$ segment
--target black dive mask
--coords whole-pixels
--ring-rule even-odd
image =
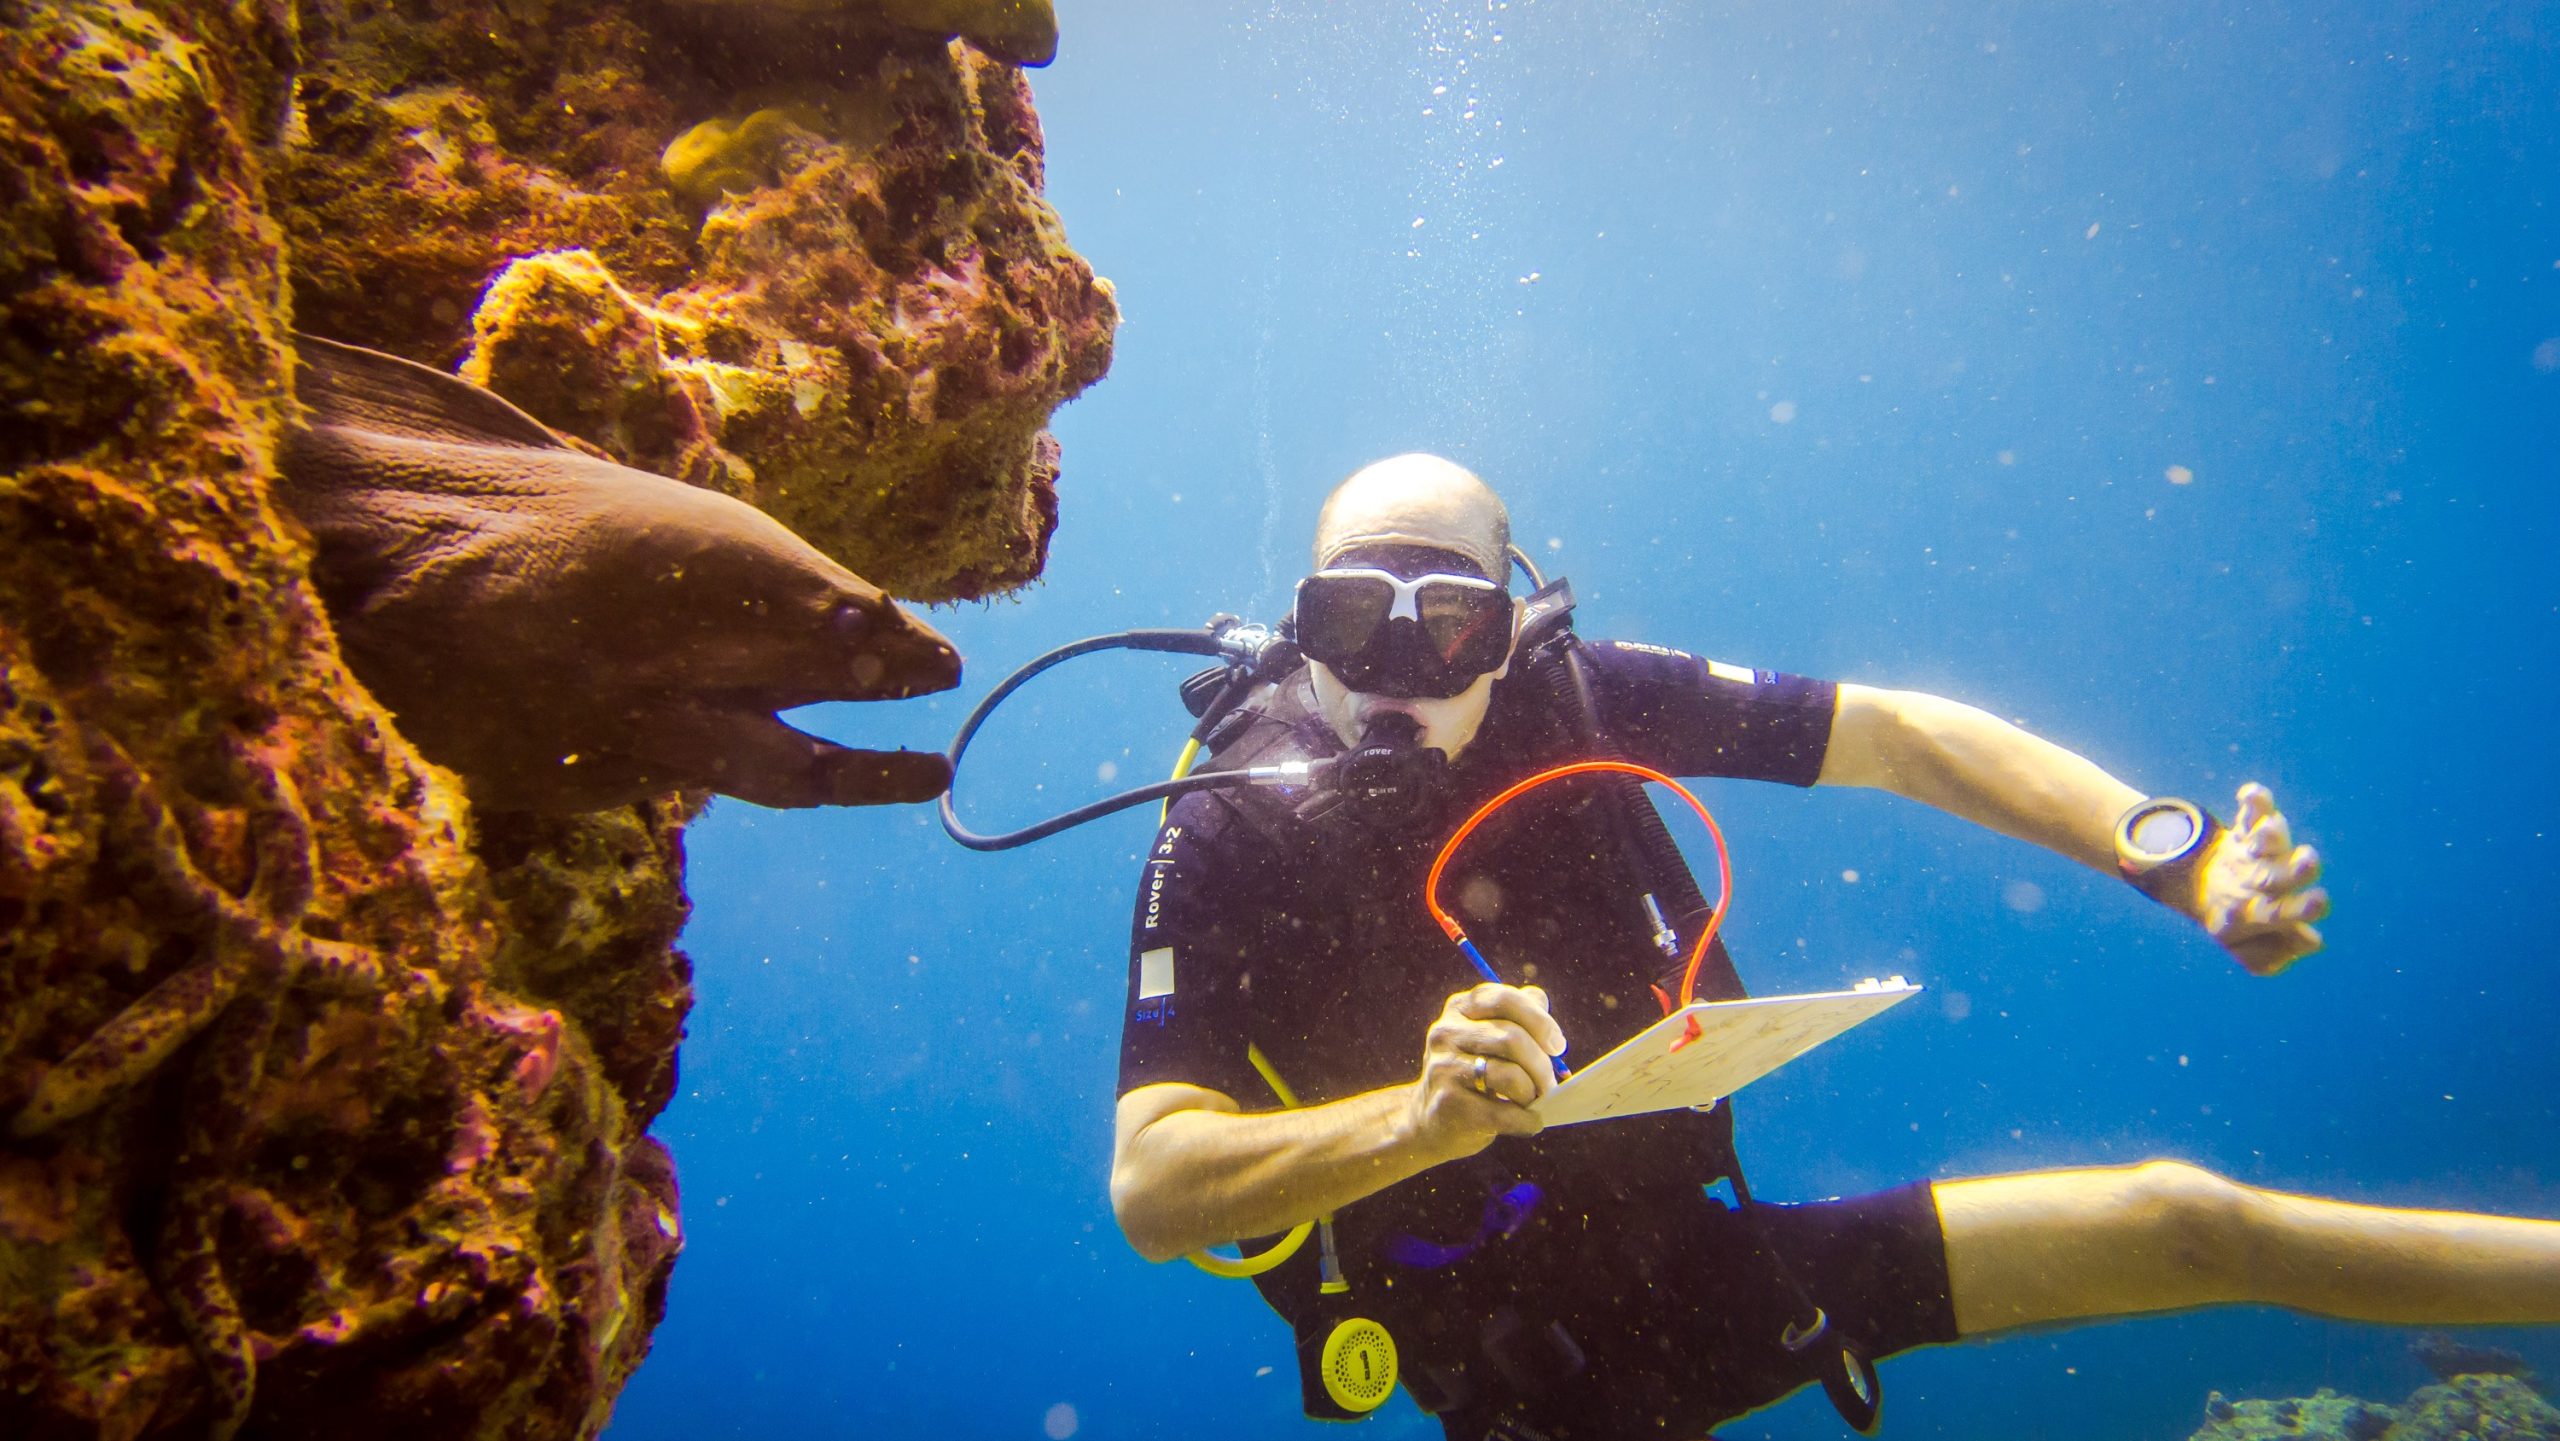
[[[1326,666],[1353,692],[1411,699],[1455,697],[1503,664],[1510,651],[1512,606],[1505,588],[1479,576],[1437,572],[1407,578],[1370,566],[1330,566],[1301,581],[1296,589],[1295,636],[1303,655]]]

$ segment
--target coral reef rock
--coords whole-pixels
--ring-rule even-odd
[[[2560,1441],[2560,1414],[2527,1383],[2510,1374],[2463,1374],[2423,1388],[2397,1406],[2378,1405],[2322,1388],[2311,1397],[2233,1402],[2215,1391],[2206,1402],[2206,1424],[2192,1434],[2190,1441]]]
[[[2376,1441],[2387,1433],[2397,1418],[2393,1408],[2378,1406],[2323,1388],[2310,1397],[2232,1402],[2216,1391],[2209,1396],[2206,1405],[2207,1424],[2193,1434],[2191,1441],[2273,1441],[2277,1438],[2302,1438],[2306,1441]]]
[[[2461,1375],[2495,1375],[2515,1377],[2530,1386],[2539,1386],[2537,1371],[2520,1354],[2508,1348],[2464,1341],[2443,1332],[2425,1332],[2410,1341],[2409,1353],[2441,1381],[2450,1381]]]
[[[2512,1375],[2462,1375],[2416,1392],[2399,1408],[2402,1419],[2391,1435],[2391,1441],[2560,1441],[2560,1409],[2553,1408],[2534,1388]]]
[[[278,184],[293,245],[296,322],[306,330],[460,370],[548,424],[627,464],[724,491],[763,509],[852,571],[910,600],[972,599],[1019,586],[1039,574],[1058,512],[1048,416],[1107,370],[1117,308],[1043,201],[1044,143],[1022,71],[974,50],[881,28],[875,7],[706,0],[561,0],[536,12],[481,0],[417,10],[344,0],[305,10],[303,74]],[[879,8],[986,12],[1010,7],[943,3]]]
[[[689,992],[680,834],[693,802],[672,796],[571,818],[476,813],[454,778],[424,761],[347,669],[310,583],[308,538],[274,506],[277,448],[292,413],[294,325],[469,371],[603,454],[742,496],[910,599],[983,594],[1036,576],[1057,503],[1047,412],[1105,369],[1115,312],[1039,197],[1041,138],[1019,73],[963,44],[881,23],[909,9],[560,0],[541,6],[185,0],[0,0],[0,1437],[592,1437],[648,1346],[681,1237],[673,1165],[645,1128],[669,1098]],[[706,119],[779,115],[704,138],[689,187],[672,183],[660,157]],[[1022,59],[980,21],[951,28]]]

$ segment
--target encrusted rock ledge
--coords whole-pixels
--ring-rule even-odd
[[[1022,72],[970,49],[876,30],[860,7],[752,6],[706,0],[557,0],[531,29],[514,4],[437,4],[423,24],[388,6],[319,4],[305,12],[312,54],[278,186],[293,247],[296,317],[306,329],[460,370],[621,461],[720,489],[757,505],[872,582],[913,600],[974,599],[1037,576],[1056,517],[1056,453],[1042,431],[1051,412],[1106,370],[1117,310],[1043,202],[1043,139]]]
[[[989,593],[1036,577],[1057,506],[1047,414],[1106,368],[1115,310],[1040,198],[1040,136],[1020,73],[946,37],[977,24],[968,3],[754,7],[687,0],[409,6],[214,0],[0,0],[0,1435],[588,1437],[647,1348],[680,1239],[673,1166],[644,1130],[670,1096],[690,977],[680,951],[682,797],[564,821],[477,814],[347,673],[307,579],[305,539],[269,500],[297,326],[465,371],[604,453],[741,495],[891,590],[924,600]],[[987,42],[1035,60],[1043,7],[1003,0]]]

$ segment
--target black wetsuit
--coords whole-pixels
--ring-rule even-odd
[[[1787,1284],[1757,1243],[1765,1230],[1807,1291],[1870,1359],[1954,1336],[1941,1235],[1925,1185],[1847,1201],[1766,1207],[1757,1231],[1706,1189],[1733,1169],[1729,1105],[1712,1115],[1679,1110],[1510,1138],[1340,1209],[1334,1220],[1353,1310],[1388,1324],[1412,1392],[1459,1437],[1693,1436],[1803,1385],[1806,1364],[1778,1343],[1791,1309]],[[1385,829],[1341,815],[1302,820],[1287,789],[1196,792],[1175,805],[1146,862],[1136,910],[1119,1089],[1172,1081],[1216,1089],[1251,1111],[1278,1105],[1247,1055],[1254,1045],[1305,1105],[1413,1081],[1428,1023],[1478,976],[1427,915],[1421,886],[1437,847],[1474,806],[1539,768],[1584,757],[1544,689],[1518,672],[1495,685],[1487,719],[1429,813]],[[1662,1014],[1653,988],[1666,972],[1587,784],[1570,780],[1526,795],[1469,839],[1440,892],[1507,983],[1543,985],[1577,1057],[1597,1057]],[[1620,756],[1670,773],[1812,784],[1822,766],[1836,695],[1830,683],[1722,666],[1656,647],[1604,642],[1586,646],[1602,720]],[[1229,767],[1340,751],[1301,669],[1251,699],[1258,718],[1216,758]],[[1271,1306],[1302,1328],[1319,1319],[1316,1245],[1256,1281]]]

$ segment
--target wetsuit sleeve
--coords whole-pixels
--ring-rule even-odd
[[[1256,864],[1257,836],[1214,796],[1191,796],[1177,802],[1143,862],[1133,918],[1119,1076],[1121,1094],[1149,1084],[1177,1082],[1218,1090],[1252,1111],[1275,1103],[1246,1055],[1253,1038],[1250,973],[1257,960],[1272,953],[1268,937],[1279,917],[1271,892],[1272,867]]]
[[[1823,766],[1836,707],[1834,683],[1766,670],[1754,670],[1656,646],[1602,640],[1588,646],[1601,709],[1614,741],[1630,758],[1674,775],[1755,779],[1801,786],[1813,786]]]

